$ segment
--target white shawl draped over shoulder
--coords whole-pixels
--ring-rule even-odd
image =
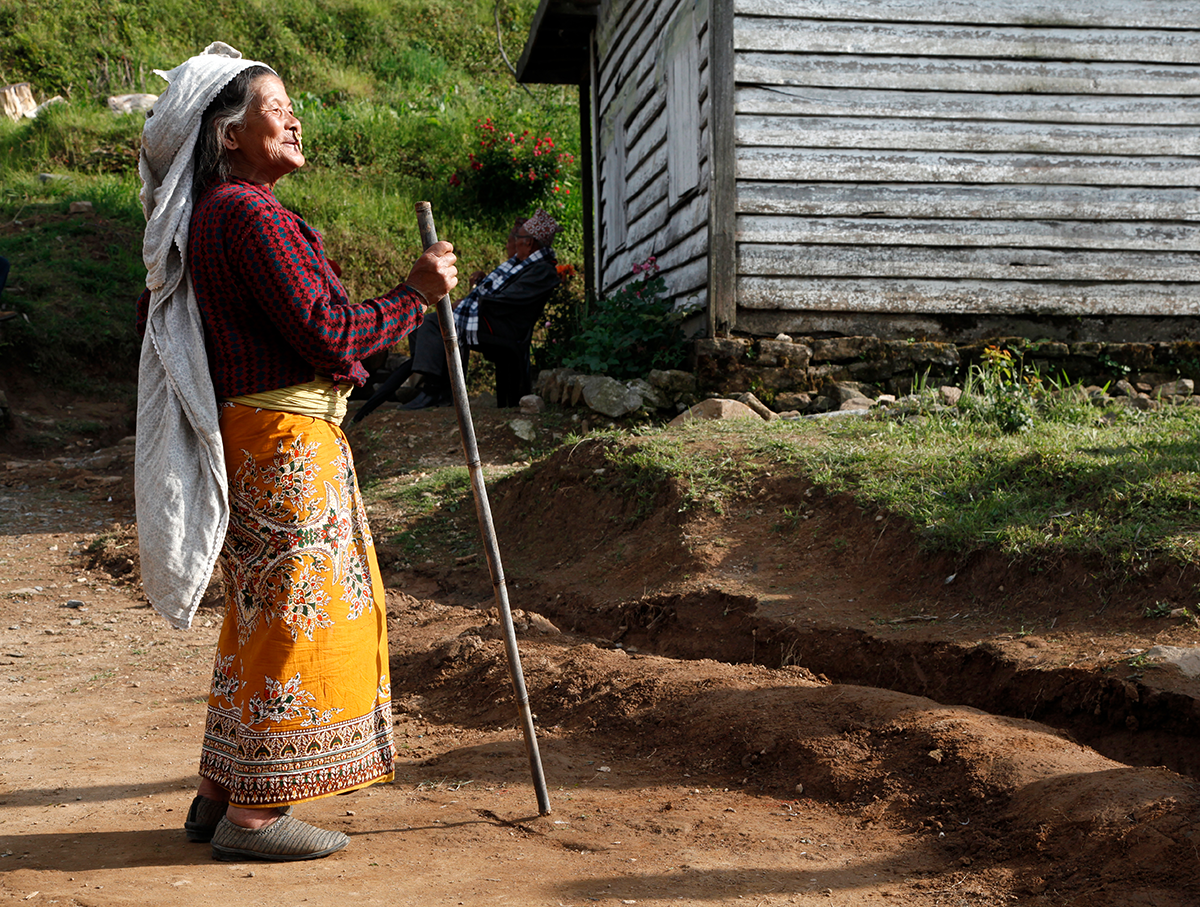
[[[215,96],[242,70],[261,63],[241,59],[241,53],[218,41],[169,72],[155,71],[170,84],[156,102],[143,130],[139,172],[143,183],[140,196],[147,221],[143,251],[150,302],[139,367],[135,470],[136,509],[143,588],[152,606],[177,628],[189,628],[211,576],[228,524],[228,491],[215,395],[208,366],[203,329],[186,263],[195,149],[202,115]]]

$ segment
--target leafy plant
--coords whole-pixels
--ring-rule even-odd
[[[1026,370],[1022,361],[1009,350],[996,346],[988,346],[983,352],[980,362],[970,367],[960,406],[980,418],[990,421],[1008,433],[1024,432],[1032,427],[1037,410],[1034,392],[1041,383],[1040,377]]]
[[[588,373],[620,378],[638,377],[653,369],[671,369],[680,367],[684,360],[682,322],[690,312],[689,308],[675,306],[672,298],[666,295],[666,288],[654,255],[632,267],[633,279],[611,296],[599,300],[588,314],[587,323],[573,339],[569,354],[563,357],[563,365]]]
[[[1143,611],[1143,616],[1149,619],[1167,617],[1173,609],[1173,604],[1168,601],[1156,601],[1153,606],[1148,606]]]

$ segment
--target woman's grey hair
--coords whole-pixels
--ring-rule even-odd
[[[229,82],[213,100],[203,114],[194,155],[195,164],[192,187],[193,199],[197,200],[211,183],[230,179],[231,168],[224,142],[231,130],[244,124],[247,112],[255,97],[252,84],[263,75],[274,75],[267,66],[257,65],[243,70]]]

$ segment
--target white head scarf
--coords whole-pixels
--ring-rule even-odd
[[[186,263],[195,147],[203,114],[216,95],[241,71],[261,63],[241,59],[240,51],[217,41],[170,72],[155,71],[170,84],[155,103],[143,131],[139,170],[143,184],[140,196],[147,221],[143,251],[151,297],[139,368],[135,492],[143,588],[150,602],[174,627],[188,628],[206,588],[222,544],[228,521],[227,486],[216,400],[207,361],[203,329]]]

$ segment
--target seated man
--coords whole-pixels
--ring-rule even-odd
[[[497,395],[499,406],[512,406],[517,404],[508,371],[527,368],[528,342],[535,323],[540,316],[549,295],[559,282],[552,242],[560,227],[545,211],[539,209],[531,218],[517,223],[510,237],[511,257],[485,276],[472,275],[472,291],[455,306],[454,315],[461,350],[477,349],[497,364]],[[409,410],[447,404],[451,401],[448,368],[436,309],[430,308],[420,327],[410,335],[411,371],[422,376],[417,395],[404,407]]]

